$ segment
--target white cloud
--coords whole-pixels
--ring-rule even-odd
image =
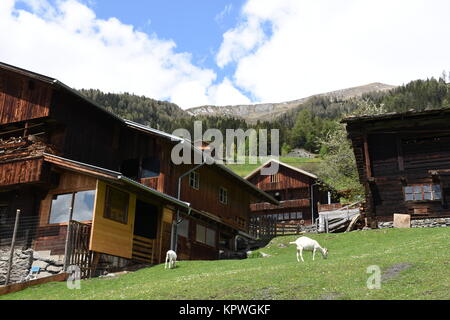
[[[221,47],[215,59],[220,68],[235,62],[236,68],[233,80],[236,85],[250,92],[259,100],[263,102],[291,100],[314,94],[378,81],[393,84],[401,84],[414,79],[440,75],[441,71],[450,67],[450,20],[448,16],[450,9],[450,2],[446,0],[399,0],[395,1],[383,0],[356,1],[352,0],[335,1],[331,0],[276,0],[248,0],[242,10],[241,20],[235,28],[229,30],[225,33]],[[268,24],[271,28],[271,34],[265,32]]]
[[[226,76],[223,81],[219,85],[213,86],[209,88],[208,93],[211,99],[212,105],[223,106],[233,105],[250,104],[251,100],[241,93],[232,83]]]
[[[232,3],[228,4],[227,4],[221,12],[216,15],[214,20],[215,20],[217,24],[222,25],[223,21],[226,16],[230,14],[233,9],[233,7]]]
[[[75,88],[95,88],[111,92],[129,92],[158,99],[165,99],[175,102],[184,108],[217,102],[216,87],[222,88],[222,84],[215,84],[217,75],[213,70],[198,67],[191,63],[191,54],[176,52],[176,45],[173,41],[160,39],[155,35],[150,36],[136,30],[133,26],[125,24],[115,18],[105,20],[97,18],[92,9],[76,0],[58,0],[55,5],[51,5],[45,0],[26,0],[22,1],[30,6],[30,10],[17,10],[16,5],[20,0],[0,0],[0,61],[54,77]],[[209,90],[215,95],[209,97]],[[225,84],[231,86],[231,81]]]

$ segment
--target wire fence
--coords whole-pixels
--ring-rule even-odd
[[[0,222],[0,285],[15,283],[59,273],[63,267],[63,262],[65,251],[68,225],[41,225],[39,217],[22,216],[19,211],[18,217],[3,219]],[[35,271],[33,276],[32,267]]]

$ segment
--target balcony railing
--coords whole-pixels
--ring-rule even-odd
[[[310,200],[308,199],[294,199],[296,200],[292,200],[280,201],[280,205],[275,205],[268,203],[255,203],[250,205],[251,211],[271,210],[287,208],[308,207],[310,206]]]
[[[148,187],[158,190],[159,182],[159,177],[154,177],[150,178],[143,178],[141,179],[141,183]]]

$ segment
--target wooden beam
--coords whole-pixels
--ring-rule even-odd
[[[404,172],[404,161],[402,143],[401,137],[402,136],[398,135],[396,137],[397,150],[398,166],[400,172]]]
[[[372,173],[370,157],[369,152],[368,143],[367,134],[364,134],[363,142],[364,146],[364,152],[365,164],[366,174],[366,178],[370,178],[372,177]]]

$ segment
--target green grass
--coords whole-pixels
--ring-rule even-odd
[[[175,270],[164,270],[164,266],[160,265],[123,275],[117,278],[100,278],[81,281],[81,290],[68,290],[65,283],[52,283],[29,288],[23,291],[0,297],[0,299],[218,299],[416,299],[450,299],[450,228],[429,228],[425,229],[395,229],[333,234],[310,235],[331,250],[328,259],[324,260],[320,254],[316,254],[316,261],[312,261],[311,253],[304,252],[305,263],[296,262],[294,246],[282,247],[297,236],[276,237],[267,247],[260,250],[272,257],[240,260],[204,261],[181,261]],[[366,283],[370,274],[366,273],[368,266],[378,265],[384,274],[390,268],[400,264],[407,264],[411,267],[391,276],[390,280],[382,282],[381,289],[368,290]]]
[[[280,161],[295,167],[308,171],[312,173],[317,173],[317,169],[319,164],[321,160],[317,158],[310,159],[308,158],[300,158],[280,157],[279,159]],[[240,176],[244,177],[260,166],[263,163],[254,164],[250,164],[247,159],[245,164],[231,164],[227,166]]]

